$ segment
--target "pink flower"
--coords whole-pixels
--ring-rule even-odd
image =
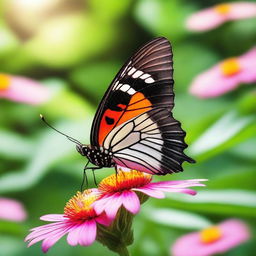
[[[14,101],[21,102],[29,104],[40,104],[46,102],[50,97],[51,96],[49,90],[41,84],[31,79],[23,77],[17,76],[13,76],[1,73],[0,74],[0,98],[5,98]]]
[[[25,241],[29,241],[28,246],[30,246],[42,240],[42,248],[43,252],[47,252],[60,238],[67,234],[67,241],[71,246],[75,246],[79,244],[82,246],[89,246],[95,241],[97,232],[97,223],[99,223],[106,226],[110,225],[111,221],[105,214],[98,214],[93,210],[92,204],[98,197],[98,189],[92,189],[90,190],[85,190],[83,193],[79,192],[72,198],[69,201],[66,205],[64,210],[64,214],[51,214],[45,215],[40,218],[41,220],[53,222],[53,223],[37,227],[32,229],[30,234],[25,238]]]
[[[249,51],[243,55],[239,57],[230,58],[225,60],[214,66],[208,70],[197,76],[192,82],[190,89],[190,93],[199,97],[202,98],[216,97],[234,89],[242,83],[251,83],[256,81],[256,68],[255,70],[256,62],[256,46]]]
[[[235,2],[233,3],[225,3],[214,6],[200,11],[193,14],[188,18],[186,22],[186,26],[189,30],[196,31],[204,31],[212,29],[220,25],[225,22],[229,21],[234,20],[244,19],[252,17],[256,17],[256,3],[248,2]]]
[[[15,200],[6,198],[0,198],[0,219],[8,220],[10,221],[14,221],[18,222],[23,221],[27,218],[27,214],[22,204],[19,202]]]
[[[171,249],[171,256],[208,256],[220,253],[223,253],[234,247],[246,241],[250,238],[250,234],[247,227],[245,223],[239,220],[234,219],[230,219],[224,222],[223,222],[216,226],[210,227],[204,230],[197,232],[190,233],[179,238],[174,244]]]
[[[140,201],[138,195],[134,192],[140,192],[147,195],[151,197],[160,198],[165,198],[164,192],[173,192],[184,193],[192,195],[196,195],[196,191],[189,189],[189,187],[198,186],[205,186],[198,182],[202,181],[206,181],[201,179],[178,181],[167,181],[157,182],[151,183],[152,175],[134,170],[129,171],[125,171],[119,170],[117,174],[110,175],[101,181],[98,187],[99,191],[102,193],[100,198],[94,203],[94,207],[95,211],[99,214],[105,211],[109,218],[114,219],[116,215],[118,210],[122,205],[130,212],[134,214],[138,213],[140,209]]]

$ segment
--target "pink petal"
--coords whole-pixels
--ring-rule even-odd
[[[219,226],[221,229],[223,233],[223,238],[219,245],[219,251],[222,252],[226,251],[231,248],[236,246],[250,239],[250,232],[247,225],[243,222],[241,220],[235,219],[230,219],[221,223]]]
[[[256,66],[256,47],[254,47],[243,55],[239,57],[239,60],[242,67],[243,71],[240,75],[240,81],[243,83],[252,83],[256,81],[256,72],[254,67]]]
[[[40,217],[40,220],[47,221],[54,221],[52,222],[58,221],[62,221],[67,220],[69,219],[62,214],[47,214],[49,215],[44,215]]]
[[[40,241],[48,238],[53,237],[57,234],[62,233],[67,233],[72,227],[71,225],[67,225],[67,223],[61,223],[61,225],[56,226],[52,226],[52,228],[44,229],[38,229],[35,231],[34,231],[25,238],[25,241],[30,241],[28,245],[28,247]],[[39,227],[37,228],[40,228],[45,227],[43,226]]]
[[[84,223],[79,227],[80,231],[78,243],[83,246],[88,246],[92,244],[95,241],[96,237],[96,230],[97,226],[96,225],[96,221],[94,220],[89,220],[91,221],[87,221]]]
[[[191,195],[195,195],[198,193],[194,190],[190,189],[171,189],[168,191],[166,192],[177,193],[182,193]]]
[[[208,70],[200,74],[194,78],[190,87],[190,93],[196,96],[201,98],[205,98],[216,97],[233,90],[241,84],[244,83],[252,83],[256,81],[256,73],[255,69],[256,61],[256,49],[255,47],[240,57],[236,57],[242,70],[232,75],[228,76],[223,75],[221,69],[222,61]]]
[[[72,246],[76,246],[78,244],[80,233],[80,228],[81,224],[77,224],[68,234],[67,239],[68,244]]]
[[[122,203],[122,197],[121,193],[115,193],[115,194],[108,196],[106,196],[101,199],[99,199],[94,203],[93,204],[94,209],[98,215],[105,211],[108,218],[113,219],[114,219],[119,208],[121,207]]]
[[[0,97],[7,98],[14,101],[22,102],[30,104],[40,104],[46,102],[51,96],[49,89],[40,83],[28,78],[17,76],[11,76],[10,79],[11,77],[10,87],[5,90],[1,91],[0,89]]]
[[[133,189],[134,191],[138,191],[143,193],[151,197],[157,198],[161,199],[165,197],[164,193],[161,191],[155,190],[150,188],[144,187],[140,188]]]
[[[48,237],[42,242],[42,250],[45,254],[60,238],[61,238],[68,232],[67,228],[66,230],[61,230],[57,233],[55,233],[55,234]]]
[[[186,26],[189,30],[196,31],[204,31],[212,29],[218,26],[227,21],[231,20],[235,20],[248,18],[256,16],[256,5],[255,3],[243,2],[235,2],[233,3],[226,3],[228,4],[230,9],[227,13],[223,14],[219,13],[216,10],[216,6],[201,10],[189,16],[186,22]]]
[[[189,30],[196,31],[204,31],[212,29],[220,25],[226,21],[227,19],[227,17],[226,16],[222,16],[217,13],[214,8],[206,8],[208,9],[201,10],[189,16],[186,22],[186,26]]]
[[[222,75],[220,68],[220,64],[217,64],[217,65],[195,77],[189,89],[190,93],[200,98],[207,98],[216,97],[235,89],[235,88],[239,86],[239,82],[238,77],[236,74],[232,76],[228,76],[228,77]]]
[[[64,221],[62,222],[56,222],[40,226],[33,228],[29,231],[31,231],[35,232],[45,230],[49,230],[60,227],[64,225],[70,225],[69,223],[71,222]]]
[[[171,255],[176,256],[194,256],[195,251],[197,256],[208,256],[221,253],[224,253],[230,249],[248,240],[250,236],[250,234],[246,225],[246,224],[241,221],[237,220],[232,220],[232,219],[224,222],[219,225],[220,230],[221,228],[222,235],[219,240],[209,243],[205,243],[201,242],[199,232],[195,232],[187,234],[177,239],[174,243],[171,249]]]
[[[203,181],[207,181],[207,179],[194,179],[190,180],[185,180],[169,181],[165,181],[149,183],[149,184],[145,186],[145,187],[153,189],[176,188],[183,188],[195,186],[204,186],[206,185],[198,182]]]
[[[122,203],[127,210],[134,214],[137,214],[139,212],[140,208],[140,201],[138,197],[135,192],[131,191],[123,191],[122,194]]]
[[[109,226],[111,224],[112,220],[113,219],[108,218],[106,214],[104,213],[102,214],[96,218],[96,222],[105,226]]]
[[[16,221],[18,222],[23,221],[27,218],[27,214],[22,204],[19,202],[15,200],[6,198],[0,198],[0,219],[3,219],[11,221]]]
[[[106,213],[106,214],[110,219],[114,219],[117,213],[117,212],[121,206],[122,204],[122,194],[118,193],[116,193],[112,198],[112,199],[107,202],[109,203],[105,205],[105,209],[104,209]]]
[[[256,15],[256,3],[244,2],[235,2],[231,4],[230,3],[231,9],[231,10],[229,14],[229,19],[232,20],[244,19],[246,18],[255,17]]]
[[[112,198],[112,196],[108,196],[104,197],[100,199],[99,199],[92,204],[96,213],[99,215],[103,213],[105,209],[106,205]]]
[[[181,185],[177,186],[172,186],[174,185],[168,186],[164,186],[160,184],[156,184],[152,183],[150,185],[149,183],[149,188],[160,191],[164,192],[177,193],[184,193],[192,195],[195,195],[197,192],[191,189],[187,189],[186,187],[197,186],[203,186],[203,184],[200,185],[196,184],[198,185],[191,184],[193,185],[184,184],[182,187]]]

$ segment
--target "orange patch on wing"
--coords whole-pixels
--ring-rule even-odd
[[[124,114],[120,120],[118,124],[119,125],[143,113],[152,109],[152,105],[150,101],[149,100],[145,98],[144,94],[137,92],[132,97],[129,103],[130,106],[125,110],[127,110]]]
[[[151,109],[153,107],[152,106],[151,102],[147,99],[145,97],[142,93],[138,92],[131,97],[131,99],[128,105],[132,105],[126,108],[126,105],[122,104],[118,104],[117,106],[124,110],[122,111],[116,111],[108,109],[105,112],[100,123],[99,136],[99,145],[102,145],[105,138],[112,129],[116,126],[118,126],[127,121]],[[106,120],[106,116],[108,118],[114,119],[113,124],[107,124]]]
[[[99,136],[98,135],[99,141],[99,145],[102,145],[104,140],[107,135],[114,127],[116,123],[119,119],[123,113],[123,111],[115,111],[108,109],[107,109],[104,114],[103,113],[102,119],[100,123]],[[113,124],[108,124],[106,121],[106,117],[114,119],[114,120]],[[119,105],[121,105],[120,103]]]

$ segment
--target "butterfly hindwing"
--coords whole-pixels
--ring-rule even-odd
[[[114,157],[114,161],[118,164],[132,169],[136,169],[154,174],[163,175],[170,173],[182,171],[181,165],[183,161],[193,161],[182,152],[187,146],[184,140],[185,132],[180,127],[180,123],[172,117],[169,111],[163,108],[159,108],[150,110],[123,124],[113,129],[108,135],[104,142],[103,147],[111,151]]]
[[[173,66],[171,45],[167,39],[163,38],[156,38],[140,49],[121,69],[111,84],[102,101],[95,116],[91,133],[91,145],[98,147],[102,147],[112,152],[114,161],[118,164],[127,167],[160,175],[173,172],[182,171],[181,165],[183,161],[193,161],[182,152],[187,146],[184,141],[185,133],[181,128],[180,123],[173,118],[171,112],[174,105],[173,80]]]

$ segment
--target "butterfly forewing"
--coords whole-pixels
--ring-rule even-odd
[[[114,161],[119,165],[160,175],[173,172],[182,171],[181,165],[183,161],[193,161],[182,152],[187,146],[184,141],[185,133],[181,128],[180,123],[173,118],[171,111],[174,105],[173,82],[173,66],[171,45],[167,39],[163,38],[156,38],[140,49],[121,69],[111,84],[102,101],[99,107],[94,120],[91,133],[91,145],[97,147],[102,147],[112,152]]]

